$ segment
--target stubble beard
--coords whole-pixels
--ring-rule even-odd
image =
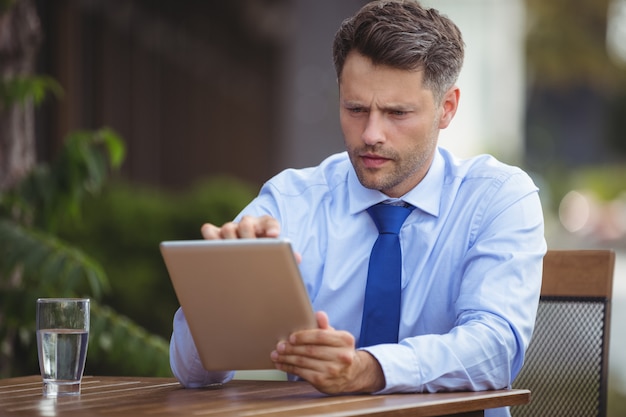
[[[436,138],[432,138],[425,147],[415,146],[409,153],[401,154],[393,150],[384,150],[379,146],[366,146],[355,148],[347,148],[348,154],[358,179],[363,186],[367,188],[377,190],[389,195],[389,191],[394,189],[406,181],[411,181],[412,177],[418,176],[415,179],[415,184],[410,184],[411,188],[419,183],[425,174],[425,170],[421,176],[416,173],[423,171],[425,165],[431,161],[431,157],[436,146]],[[367,152],[371,152],[389,159],[385,167],[372,169],[364,167],[359,156]]]

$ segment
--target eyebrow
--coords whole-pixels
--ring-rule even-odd
[[[412,104],[400,103],[391,103],[380,107],[381,110],[386,111],[401,111],[405,112],[414,111],[416,108],[416,106]],[[353,108],[357,107],[366,108],[370,108],[370,104],[363,104],[362,102],[355,100],[342,100],[342,104],[347,107]]]

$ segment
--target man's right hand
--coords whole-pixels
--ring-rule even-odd
[[[240,222],[230,222],[226,223],[220,227],[214,225],[210,223],[206,223],[201,227],[201,231],[203,238],[208,240],[225,239],[250,238],[259,238],[263,237],[272,238],[277,238],[280,233],[280,226],[277,220],[269,215],[266,215],[261,217],[243,216]]]

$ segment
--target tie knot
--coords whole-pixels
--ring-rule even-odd
[[[380,234],[398,234],[402,225],[413,209],[412,205],[408,207],[381,203],[370,207],[367,210],[377,227]]]

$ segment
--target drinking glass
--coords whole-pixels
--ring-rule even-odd
[[[88,344],[90,317],[90,300],[86,298],[39,298],[37,302],[37,339],[40,370],[43,378],[43,395],[51,397],[80,394],[80,389],[85,363]]]

